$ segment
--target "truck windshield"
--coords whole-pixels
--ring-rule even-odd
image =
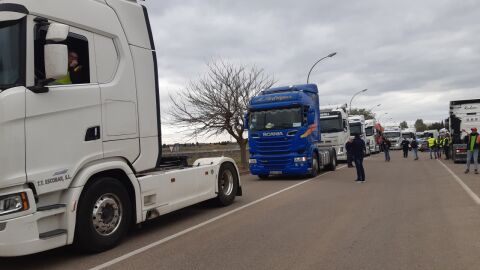
[[[361,135],[362,133],[362,124],[360,123],[352,123],[348,126],[350,126],[350,134],[353,135],[358,135],[356,134]]]
[[[0,22],[0,91],[23,84],[24,80],[22,73],[23,73],[22,63],[21,59],[23,58],[24,50],[23,38],[21,33],[22,29],[23,20],[16,21],[12,21]]]
[[[400,137],[400,132],[385,132],[384,135],[387,139],[397,138]]]
[[[324,133],[329,133],[342,132],[344,131],[343,127],[343,123],[340,115],[336,115],[338,116],[331,116],[321,117],[320,120],[320,124],[321,132]]]
[[[275,129],[296,128],[302,126],[302,108],[289,108],[287,109],[278,109],[263,111],[256,111],[250,113],[250,131],[269,130]]]
[[[374,130],[373,126],[369,126],[371,127],[367,127],[365,128],[366,136],[373,136],[374,134]]]

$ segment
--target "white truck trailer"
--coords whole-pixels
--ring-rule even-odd
[[[351,136],[360,135],[361,138],[365,141],[366,147],[366,155],[368,156],[371,154],[370,149],[370,144],[366,136],[366,132],[365,128],[366,128],[364,115],[352,115],[348,117],[349,121],[350,132]]]
[[[18,256],[40,252],[73,243],[82,250],[97,252],[111,248],[117,244],[130,226],[205,200],[216,198],[221,205],[229,205],[242,192],[239,173],[234,161],[225,157],[198,159],[189,167],[183,158],[162,158],[159,90],[155,49],[146,8],[133,0],[0,0],[0,251],[0,256]],[[68,70],[74,58],[78,58],[80,69]],[[82,75],[74,81],[73,71]]]
[[[336,152],[336,156],[337,160],[346,161],[347,157],[345,146],[350,136],[350,130],[348,122],[347,104],[343,104],[341,105],[321,106],[320,111],[320,127],[322,135],[320,145],[320,147],[330,148],[333,147]]]
[[[455,162],[466,162],[466,156],[467,147],[464,139],[468,132],[470,132],[471,128],[475,128],[480,129],[480,99],[473,99],[469,100],[450,101],[449,113],[450,114],[449,121],[449,128],[452,139],[453,147],[451,147],[452,153],[452,160]]]

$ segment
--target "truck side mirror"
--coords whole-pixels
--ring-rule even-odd
[[[47,79],[59,79],[66,76],[68,73],[68,50],[67,45],[59,44],[48,44],[44,46],[45,64],[45,74]]]
[[[58,42],[62,42],[66,40],[68,36],[69,32],[69,26],[67,25],[56,23],[51,23],[48,28],[46,39],[47,41]]]
[[[244,129],[247,130],[249,129],[249,113],[245,113],[244,116]]]

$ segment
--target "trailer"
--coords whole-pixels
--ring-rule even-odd
[[[471,99],[469,100],[459,100],[450,102],[449,111],[449,128],[452,139],[452,145],[451,149],[452,153],[452,160],[456,163],[465,163],[467,156],[467,146],[464,141],[465,137],[471,128],[480,128],[480,99]]]

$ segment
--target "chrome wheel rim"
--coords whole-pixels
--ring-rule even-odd
[[[233,175],[231,171],[229,170],[225,170],[222,175],[221,178],[220,182],[220,186],[224,195],[227,196],[231,195],[232,191],[233,191],[234,181]]]
[[[95,203],[93,208],[92,215],[92,222],[96,232],[103,236],[108,236],[116,232],[120,226],[122,218],[123,212],[123,208],[121,203],[118,197],[114,194],[109,193],[101,196]]]

